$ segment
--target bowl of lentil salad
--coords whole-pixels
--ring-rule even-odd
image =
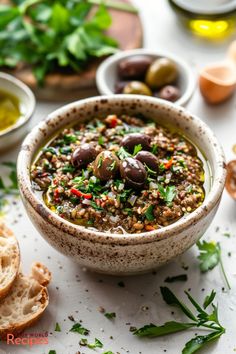
[[[225,180],[224,156],[220,146],[210,129],[199,119],[191,115],[183,109],[166,102],[148,97],[117,95],[116,96],[96,97],[72,103],[51,114],[30,133],[23,143],[18,162],[18,174],[21,193],[26,208],[33,222],[48,242],[58,250],[72,258],[82,265],[96,271],[113,274],[132,274],[148,271],[169,261],[189,248],[205,231],[211,222],[218,207]]]

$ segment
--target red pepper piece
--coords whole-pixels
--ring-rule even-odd
[[[73,187],[70,191],[70,192],[78,197],[81,197],[86,199],[90,199],[92,198],[92,194],[90,193],[84,193],[74,188]]]
[[[173,158],[171,158],[168,162],[164,163],[165,170],[166,169],[170,169],[173,163]]]

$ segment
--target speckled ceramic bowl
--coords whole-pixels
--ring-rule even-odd
[[[17,121],[15,124],[0,132],[0,152],[7,151],[23,138],[26,134],[35,108],[35,99],[34,95],[30,89],[22,82],[14,77],[6,73],[0,72],[0,89],[9,93],[15,96],[19,99],[21,113],[21,117]]]
[[[188,249],[202,236],[210,224],[217,210],[223,191],[226,173],[223,150],[209,127],[199,119],[193,116],[181,108],[155,98],[127,95],[114,95],[116,96],[96,97],[75,102],[61,108],[49,115],[46,120],[40,122],[25,139],[18,160],[18,175],[21,194],[27,211],[32,221],[44,238],[55,248],[80,264],[95,271],[110,274],[135,274],[149,271],[168,262]],[[31,186],[30,175],[30,167],[39,149],[48,139],[64,126],[73,122],[82,122],[91,120],[94,116],[112,114],[119,114],[123,113],[134,114],[141,113],[163,124],[167,123],[181,130],[203,152],[210,165],[212,182],[210,190],[206,196],[204,203],[196,210],[173,224],[158,230],[136,234],[125,235],[98,232],[89,230],[83,227],[72,224],[50,211],[34,192]]]

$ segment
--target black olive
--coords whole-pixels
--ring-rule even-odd
[[[160,91],[157,97],[161,97],[159,98],[167,100],[173,102],[175,102],[178,98],[179,100],[181,93],[180,95],[180,90],[176,86],[168,85],[166,86],[164,86]]]
[[[125,181],[128,186],[135,188],[141,188],[145,184],[147,177],[147,173],[143,164],[139,161],[133,158],[125,158],[120,164],[120,172],[121,176]]]
[[[123,147],[131,153],[133,153],[134,149],[135,146],[140,144],[141,145],[143,150],[150,150],[151,137],[145,134],[139,133],[133,133],[127,135],[122,139],[121,144]]]
[[[142,78],[146,75],[147,70],[153,61],[151,57],[143,55],[135,55],[137,56],[132,56],[125,59],[119,62],[118,67],[118,74],[121,78],[126,79],[137,79]]]
[[[140,151],[135,157],[135,159],[139,160],[141,162],[145,165],[146,163],[147,167],[156,172],[158,172],[159,163],[158,159],[155,155],[150,152],[146,151]]]
[[[83,144],[77,148],[76,148],[72,154],[71,161],[74,167],[78,167],[79,168],[85,166],[86,166],[96,158],[97,154],[97,152],[94,146],[90,144],[86,143]]]
[[[103,152],[99,153],[94,162],[93,171],[95,176],[98,178],[103,181],[107,181],[110,179],[114,178],[118,170],[119,166],[119,162],[120,162],[118,158],[113,152],[107,151],[101,151]]]

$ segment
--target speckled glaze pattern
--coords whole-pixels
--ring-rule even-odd
[[[125,275],[147,272],[168,262],[188,249],[202,236],[212,221],[218,207],[224,187],[226,172],[224,155],[221,147],[216,138],[208,126],[199,119],[193,116],[184,109],[158,99],[133,95],[116,95],[95,97],[75,102],[65,106],[50,114],[47,118],[34,128],[24,141],[18,159],[18,177],[21,194],[25,207],[33,223],[45,239],[56,249],[82,265],[98,272],[110,274]],[[61,218],[49,210],[34,192],[31,186],[30,175],[30,167],[38,151],[51,136],[66,125],[76,122],[83,122],[88,121],[96,116],[103,116],[109,114],[120,114],[123,113],[134,115],[140,113],[164,125],[167,124],[179,129],[194,143],[204,152],[212,171],[212,186],[202,205],[193,212],[173,224],[158,230],[136,234],[115,234],[92,231],[81,226],[75,225]]]

